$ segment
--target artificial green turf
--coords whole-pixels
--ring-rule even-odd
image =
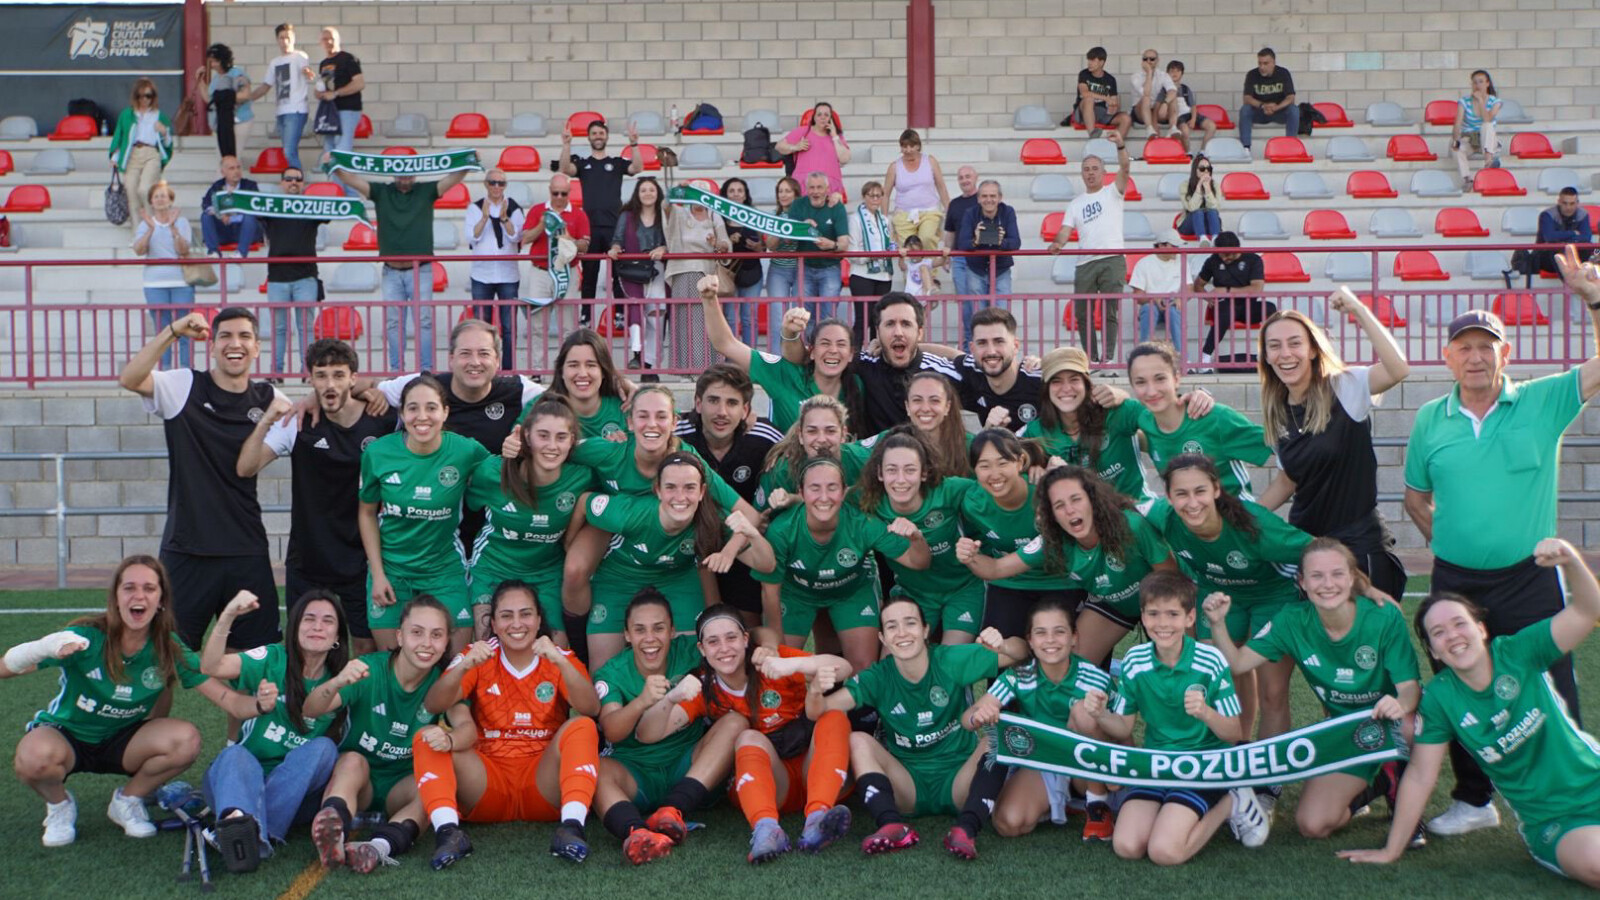
[[[550,825],[468,826],[477,852],[442,874],[427,868],[432,836],[425,835],[401,866],[363,877],[340,871],[329,874],[311,897],[427,898],[483,896],[638,897],[660,896],[817,897],[1052,897],[1084,893],[1116,897],[1171,896],[1187,899],[1224,896],[1377,897],[1581,896],[1582,890],[1532,863],[1511,825],[1458,838],[1437,839],[1393,867],[1353,866],[1334,857],[1334,849],[1380,846],[1388,829],[1384,803],[1328,841],[1307,841],[1293,831],[1295,786],[1287,788],[1268,846],[1251,852],[1235,843],[1225,828],[1193,862],[1173,869],[1117,860],[1107,845],[1082,845],[1080,817],[1059,828],[1048,825],[1021,839],[980,836],[980,860],[961,863],[939,849],[948,819],[917,820],[922,845],[889,857],[865,859],[856,846],[871,826],[859,811],[851,836],[818,857],[791,855],[759,869],[745,863],[749,830],[741,816],[725,806],[694,816],[708,825],[668,858],[637,870],[622,861],[617,843],[591,818],[591,858],[577,866],[547,856]],[[13,780],[0,789],[0,830],[9,840],[0,881],[0,897],[72,898],[109,893],[121,898],[184,897],[200,889],[174,883],[183,841],[176,831],[139,841],[126,838],[102,814],[118,778],[85,775],[68,782],[79,801],[79,839],[71,848],[47,850],[38,841],[44,804]],[[238,898],[276,898],[316,858],[303,829],[252,876],[216,875],[219,893]],[[55,681],[47,675],[32,675],[0,685],[1,749],[10,754],[26,720],[54,694]],[[200,760],[185,777],[196,784],[221,742],[223,715],[195,694],[187,691],[176,700],[175,713],[198,722],[207,741]],[[0,609],[98,606],[105,596],[99,591],[0,592]],[[0,614],[0,647],[59,628],[66,617],[53,614]],[[1577,660],[1587,709],[1600,711],[1600,647],[1591,642]],[[1296,724],[1319,717],[1315,701],[1297,676],[1293,700]],[[1448,774],[1429,809],[1435,813],[1447,803]],[[785,817],[792,836],[798,831],[798,817]],[[1426,587],[1413,578],[1412,592]]]

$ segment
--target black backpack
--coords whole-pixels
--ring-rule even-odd
[[[742,162],[754,164],[779,162],[782,157],[777,151],[771,137],[769,129],[763,124],[757,123],[751,128],[745,131],[743,149],[740,158]]]
[[[1326,116],[1318,110],[1311,103],[1307,102],[1299,104],[1300,115],[1298,133],[1302,135],[1311,135],[1316,124],[1326,124],[1327,120]]]
[[[94,119],[101,133],[109,133],[110,127],[110,121],[96,101],[86,98],[80,98],[68,101],[66,114],[87,116]]]

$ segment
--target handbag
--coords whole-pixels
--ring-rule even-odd
[[[207,261],[207,257],[200,255],[192,255],[188,258],[194,261],[183,263],[181,267],[184,280],[187,285],[194,287],[211,287],[218,283],[218,275],[213,265]]]
[[[130,210],[128,196],[119,172],[113,166],[110,182],[105,192],[104,209],[106,219],[111,225],[120,226],[128,222],[130,215]]]
[[[614,263],[617,277],[630,283],[647,284],[656,278],[657,270],[655,262],[647,259],[622,259]]]
[[[718,285],[718,297],[734,296],[737,291],[736,281],[728,264],[719,262],[715,268]]]
[[[318,104],[313,123],[313,132],[320,135],[337,135],[341,133],[342,128],[338,111],[334,101],[330,100],[322,100]]]

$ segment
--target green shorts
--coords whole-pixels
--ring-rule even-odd
[[[1236,602],[1230,605],[1225,621],[1228,633],[1237,646],[1242,646],[1268,624],[1288,603],[1298,601],[1292,597],[1243,605]],[[1196,616],[1196,627],[1197,637],[1202,640],[1210,640],[1211,630],[1209,619],[1202,612]]]
[[[674,629],[679,632],[694,632],[696,619],[705,606],[705,592],[696,568],[687,568],[664,573],[648,585],[608,572],[603,560],[592,582],[592,604],[587,630],[588,634],[621,634],[625,629],[625,616],[628,604],[639,590],[645,587],[654,587],[666,596],[672,609]]]
[[[678,758],[663,765],[647,765],[624,758],[611,757],[624,766],[633,777],[637,788],[632,800],[641,811],[647,813],[657,808],[673,785],[686,776],[692,765],[695,746],[690,746]]]
[[[510,573],[489,565],[479,565],[469,569],[471,602],[473,606],[487,605],[498,585],[507,579],[520,579],[533,586],[536,592],[536,600],[544,623],[554,632],[564,629],[561,598],[562,570],[558,565],[540,572]]]
[[[781,610],[783,631],[787,635],[809,635],[818,614],[826,610],[837,631],[864,627],[876,630],[879,626],[879,604],[876,592],[876,581],[872,580],[846,596],[820,604],[787,590],[782,593]]]
[[[1562,839],[1571,832],[1579,828],[1600,826],[1600,813],[1577,813],[1567,817],[1532,824],[1519,822],[1519,830],[1530,854],[1539,864],[1564,877],[1571,878],[1558,864],[1557,849]]]
[[[957,631],[975,635],[981,631],[986,593],[982,582],[974,581],[951,593],[939,596],[914,595],[898,586],[892,588],[890,594],[892,598],[911,597],[922,610],[925,621],[930,625],[938,623],[945,632]]]
[[[450,614],[452,628],[472,627],[472,621],[466,570],[461,566],[438,574],[416,577],[390,573],[388,577],[397,600],[395,604],[385,607],[376,606],[371,599],[371,577],[369,572],[367,584],[368,593],[367,610],[369,628],[374,629],[399,629],[403,609],[406,603],[418,594],[429,594],[441,602]]]
[[[952,799],[954,781],[967,760],[964,756],[958,759],[941,759],[913,762],[896,756],[910,775],[916,790],[916,799],[913,811],[913,816],[944,815],[957,815],[960,811]]]
[[[389,768],[370,767],[370,780],[373,792],[372,797],[367,807],[367,811],[387,813],[387,798],[396,785],[402,781],[413,777],[413,769],[409,763],[403,767]]]

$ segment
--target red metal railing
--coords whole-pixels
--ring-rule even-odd
[[[229,304],[250,307],[260,317],[261,355],[256,371],[262,376],[297,377],[302,374],[297,315],[308,312],[313,335],[351,339],[371,375],[444,368],[449,329],[460,319],[480,311],[515,320],[515,343],[506,356],[515,372],[550,374],[561,338],[591,313],[594,325],[611,343],[617,364],[637,374],[628,328],[612,319],[640,319],[648,308],[668,311],[656,373],[697,374],[716,358],[706,346],[699,299],[563,301],[538,310],[520,301],[472,301],[466,284],[452,283],[428,304],[393,302],[331,292],[323,303],[268,303],[255,282],[240,285],[236,267],[216,266],[222,283],[199,295],[191,308],[214,311]],[[124,364],[156,330],[132,269],[175,261],[150,260],[0,260],[0,278],[21,286],[20,298],[0,292],[0,383],[37,385],[114,380]],[[1536,277],[1530,290],[1517,275],[1511,292],[1499,281],[1464,287],[1459,276],[1443,282],[1406,282],[1386,275],[1385,259],[1403,250],[1441,251],[1441,245],[1317,246],[1243,248],[1246,252],[1355,253],[1370,257],[1372,278],[1350,287],[1362,296],[1387,298],[1378,304],[1413,365],[1441,365],[1445,323],[1465,308],[1497,308],[1506,318],[1515,361],[1569,366],[1595,354],[1590,317],[1559,280]],[[1033,291],[929,298],[925,340],[952,345],[961,344],[961,303],[1004,304],[1014,314],[1026,354],[1039,355],[1056,346],[1079,343],[1072,300],[1088,299],[1098,321],[1114,303],[1119,312],[1122,359],[1138,335],[1138,302],[1134,294],[1096,295]],[[1260,295],[1281,309],[1299,309],[1324,324],[1337,350],[1349,362],[1371,361],[1371,347],[1351,318],[1327,315],[1326,292],[1271,285]],[[127,272],[126,300],[75,302],[60,297],[73,289],[39,290],[40,278],[65,270],[77,275],[107,268]],[[1182,350],[1189,367],[1199,366],[1199,350],[1209,328],[1208,313],[1218,295],[1184,289],[1172,296],[1183,313]],[[1255,350],[1258,329],[1241,325],[1227,330],[1215,346],[1215,355],[1240,360]],[[330,265],[408,260],[449,262],[506,259],[502,257],[449,256],[390,258],[366,255],[271,261],[319,261],[326,280]],[[794,298],[725,298],[722,305],[732,320],[734,304],[753,304],[767,309],[766,329],[776,330],[781,309],[801,301]],[[434,353],[425,359],[415,334],[414,313],[431,312]],[[1210,249],[1178,248],[1186,287]],[[836,303],[838,315],[849,320],[856,307],[872,302],[845,296],[803,300],[808,305]],[[408,329],[404,342],[385,340],[385,316],[404,311]],[[275,364],[274,312],[285,318],[289,327],[281,368]],[[763,332],[754,344],[761,350],[776,346],[776,337]],[[1024,250],[1006,254],[1018,260],[1047,255],[1047,251]],[[1528,245],[1473,245],[1472,249],[1514,250]],[[242,260],[257,273],[266,256]],[[836,254],[800,254],[802,268],[806,258],[838,258]],[[205,352],[196,348],[193,362],[204,368]],[[1123,251],[1130,258],[1152,252],[1141,248]],[[1073,247],[1062,255],[1095,255]],[[738,254],[743,257],[770,258],[777,254]],[[896,254],[850,254],[849,259]],[[666,259],[704,257],[683,253]]]

